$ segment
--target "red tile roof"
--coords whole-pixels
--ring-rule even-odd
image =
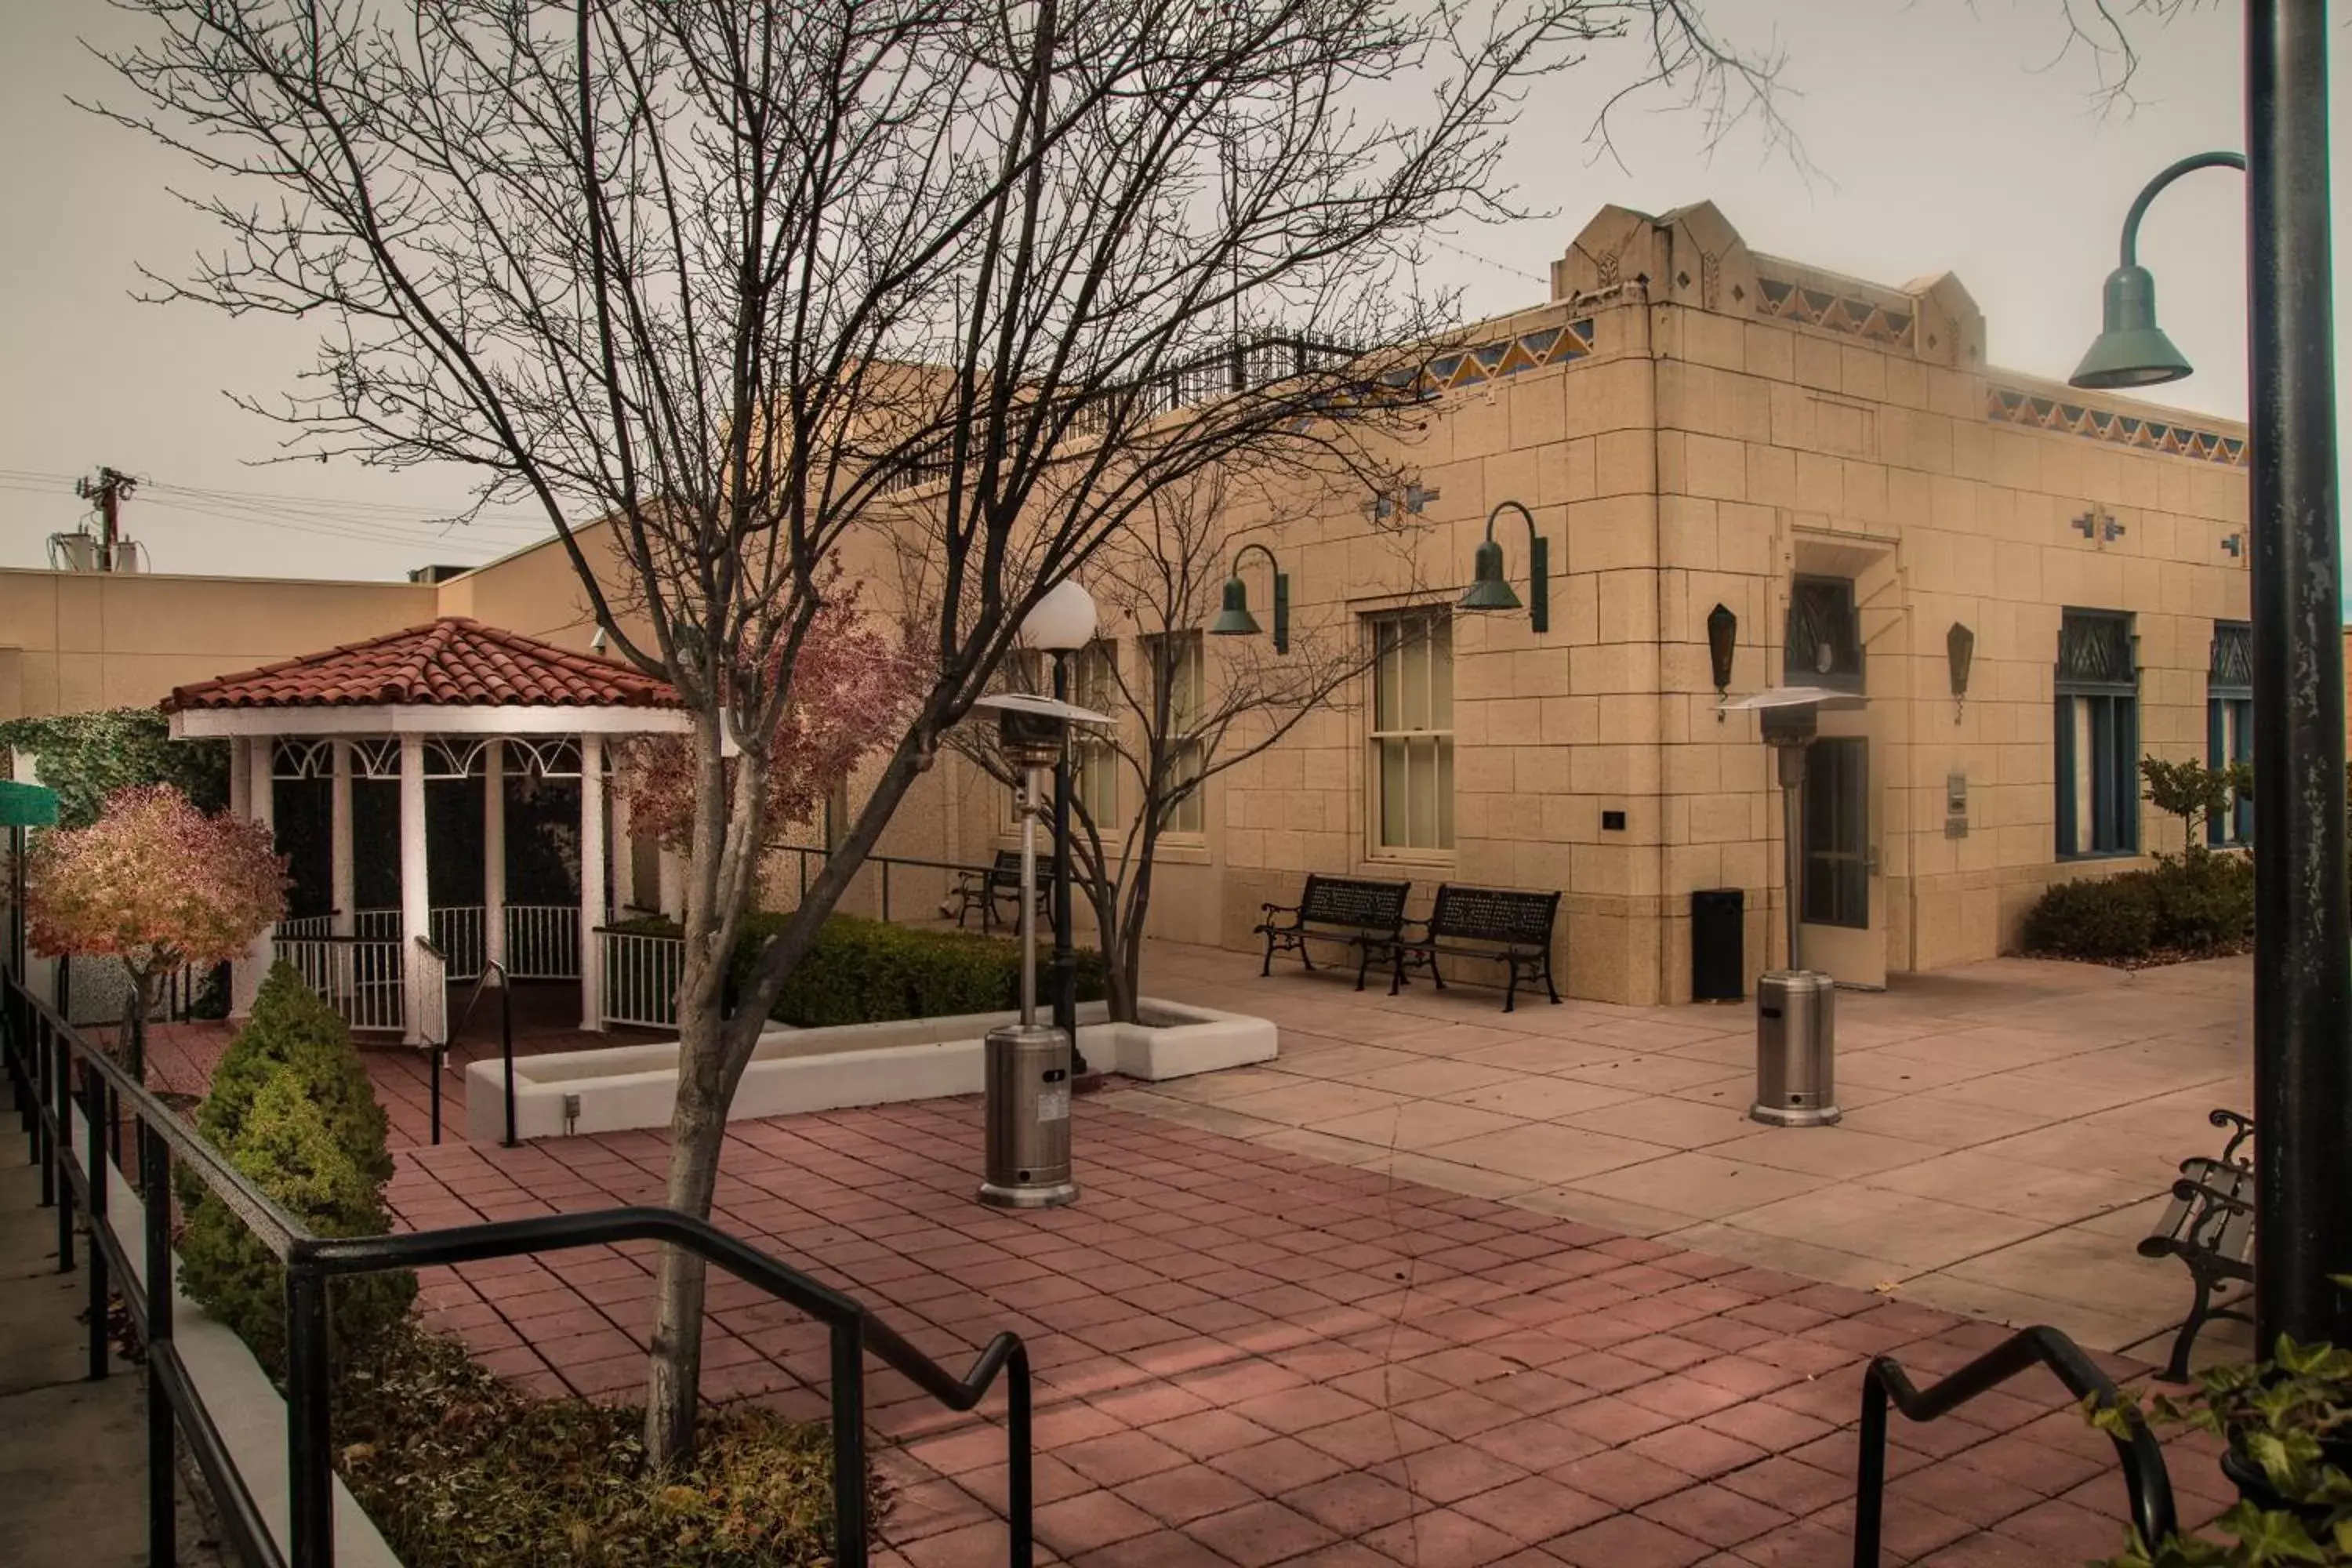
[[[462,617],[444,617],[425,626],[175,689],[162,705],[165,712],[202,710],[340,706],[406,705],[460,707],[599,707],[664,708],[679,706],[673,688],[625,664],[564,649],[541,640]]]

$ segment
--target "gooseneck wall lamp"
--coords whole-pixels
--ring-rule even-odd
[[[2136,260],[2139,225],[2155,196],[2180,176],[2207,168],[2223,167],[2246,170],[2246,159],[2240,153],[2216,150],[2179,160],[2152,179],[2129,208],[2122,232],[2119,266],[2107,276],[2103,291],[2103,329],[2069,380],[2077,388],[2112,390],[2147,386],[2181,379],[2191,374],[2190,364],[2157,323],[2152,276]]]
[[[1249,609],[1246,586],[1240,574],[1243,562],[1253,551],[1265,556],[1272,573],[1274,616],[1273,647],[1276,654],[1286,654],[1288,638],[1289,585],[1286,574],[1280,570],[1275,556],[1265,544],[1251,541],[1236,552],[1231,573],[1223,586],[1221,609],[1207,629],[1212,636],[1255,636],[1263,629]]]
[[[1503,548],[1495,538],[1495,522],[1507,510],[1514,510],[1526,521],[1530,540],[1530,584],[1529,607],[1532,630],[1540,635],[1548,631],[1549,542],[1537,530],[1531,512],[1517,500],[1505,500],[1494,507],[1487,521],[1485,539],[1475,553],[1473,584],[1458,602],[1459,607],[1473,612],[1516,611],[1522,604],[1507,579]]]

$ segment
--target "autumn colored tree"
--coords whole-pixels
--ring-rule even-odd
[[[30,944],[41,952],[113,956],[128,970],[135,994],[123,1034],[123,1065],[143,1081],[143,1026],[162,977],[184,965],[224,962],[244,952],[256,936],[283,914],[287,862],[276,854],[268,827],[223,814],[206,814],[170,784],[125,787],[110,796],[98,820],[86,828],[48,831],[28,856],[26,896]]]
[[[782,846],[791,829],[814,820],[827,795],[866,757],[894,742],[929,678],[926,663],[903,633],[861,613],[858,590],[835,585],[797,655],[790,679],[790,697],[764,751],[766,787],[762,817],[767,848]],[[618,752],[634,825],[676,854],[690,858],[694,848],[698,771],[690,736],[658,734],[632,738]],[[733,793],[740,759],[726,762],[727,788]]]

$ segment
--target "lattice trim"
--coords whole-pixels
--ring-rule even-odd
[[[276,742],[273,755],[273,781],[297,781],[332,776],[332,742],[320,740],[306,742],[281,738]]]
[[[1990,421],[2053,431],[2139,449],[2169,453],[2231,467],[2243,467],[2247,459],[2247,443],[2242,439],[2174,423],[2147,419],[2068,403],[2037,394],[1996,385],[1987,387],[1986,417]]]
[[[1862,299],[1812,288],[1789,280],[1759,277],[1758,313],[1771,318],[1792,321],[1876,343],[1909,348],[1916,323],[1912,312]]]

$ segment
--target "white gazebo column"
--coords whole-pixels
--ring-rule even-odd
[[[633,842],[633,813],[629,792],[616,774],[610,794],[611,830],[611,903],[617,916],[624,918],[636,906]]]
[[[356,895],[352,805],[352,761],[351,742],[339,738],[331,742],[332,752],[331,811],[331,878],[333,933],[345,937],[354,935],[356,923]]]
[[[486,744],[484,757],[485,774],[483,838],[484,868],[484,937],[486,960],[503,964],[507,954],[506,928],[507,863],[503,740],[492,738]]]
[[[416,962],[415,946],[418,939],[430,937],[429,873],[425,784],[422,735],[410,733],[400,736],[401,927],[399,936],[399,971],[404,978],[403,1043],[423,1044],[422,1023],[426,1012],[420,985],[422,966]]]
[[[580,908],[580,970],[583,1031],[602,1031],[602,948],[596,929],[604,922],[606,899],[606,847],[603,737],[594,733],[583,733],[578,742],[581,763]]]
[[[245,956],[232,962],[231,1016],[243,1017],[249,1014],[254,996],[268,967],[267,933],[250,944]],[[270,742],[239,738],[230,740],[229,793],[231,816],[239,820],[254,821],[251,763],[250,756],[257,746],[267,747]]]

